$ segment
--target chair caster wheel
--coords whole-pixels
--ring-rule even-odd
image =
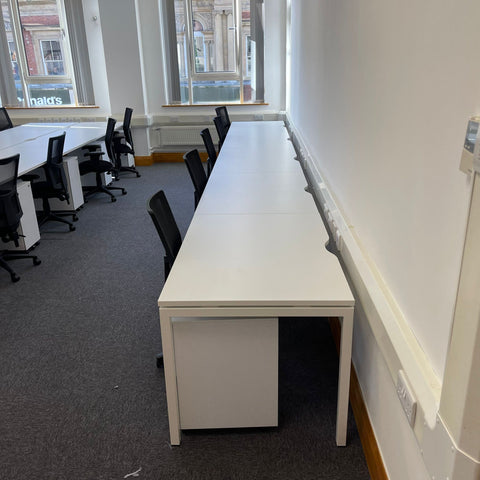
[[[12,275],[11,273],[11,279],[13,283],[15,283],[19,281],[20,279],[20,277],[13,273]]]
[[[72,225],[69,225],[69,230],[71,231],[75,231],[76,227]]]
[[[158,368],[162,368],[163,366],[163,353],[156,355],[156,367]]]
[[[126,195],[127,193],[127,191],[126,190],[122,190],[122,195]]]
[[[37,266],[41,264],[41,260],[36,257],[33,259],[33,263],[36,267]]]
[[[73,220],[74,222],[78,221],[78,216],[77,215],[73,215]]]
[[[111,200],[111,202],[116,202],[116,198],[114,197],[112,197]]]
[[[142,176],[138,173],[136,174],[137,178],[141,177]]]

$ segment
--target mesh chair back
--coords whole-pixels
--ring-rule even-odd
[[[221,118],[217,116],[213,119],[217,132],[219,139],[219,151],[226,137],[227,132],[226,131]]]
[[[66,132],[58,136],[49,138],[47,157],[47,161],[44,169],[46,178],[49,188],[62,194],[65,199],[68,199],[67,183],[63,166],[63,152]]]
[[[113,143],[113,138],[115,129],[116,121],[114,118],[109,118],[107,124],[106,132],[105,137],[105,144],[108,156],[111,161],[114,165],[116,160],[115,157],[115,153]]]
[[[212,171],[215,164],[217,155],[215,149],[211,135],[208,127],[200,132],[202,138],[208,155],[207,164],[207,171],[208,177]]]
[[[123,125],[124,136],[126,141],[130,146],[133,151],[134,148],[133,143],[133,139],[130,126],[131,124],[131,120],[133,112],[133,109],[127,107],[125,110],[124,116]]]
[[[190,151],[184,155],[184,159],[193,184],[196,191],[196,205],[204,190],[207,183],[207,177],[199,155],[199,153],[197,149]]]
[[[171,268],[181,246],[182,241],[180,232],[166,197],[162,189],[150,198],[147,204],[147,210],[152,220],[164,247],[166,254],[166,259],[168,263],[168,267]],[[165,278],[167,277],[168,272],[166,269]]]
[[[18,246],[18,235],[17,230],[22,216],[22,212],[17,193],[17,183],[18,167],[20,155],[18,154],[7,158],[0,159],[0,178],[2,179],[0,185],[0,237],[6,241],[13,240]]]
[[[228,113],[226,106],[216,107],[215,110],[216,114],[222,119],[222,122],[227,132],[231,124]]]
[[[209,159],[214,163],[217,157],[216,151],[214,145],[210,132],[208,128],[204,128],[200,133],[201,136],[203,140]]]
[[[5,107],[1,107],[3,108],[0,108],[0,131],[7,130],[5,129],[13,128],[13,125],[7,111]]]

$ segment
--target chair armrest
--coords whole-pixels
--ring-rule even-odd
[[[88,150],[90,152],[97,151],[95,150],[101,149],[101,145],[87,145],[82,147],[82,150]]]
[[[85,157],[96,158],[98,158],[106,154],[102,151],[90,151],[92,152],[85,153]]]
[[[21,175],[19,178],[24,181],[31,181],[36,180],[40,178],[40,176],[36,174],[23,174],[25,175]]]

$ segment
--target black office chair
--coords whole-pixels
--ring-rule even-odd
[[[222,146],[225,140],[227,133],[221,117],[218,116],[213,119],[219,139],[218,151],[220,152]]]
[[[65,138],[65,132],[58,136],[49,138],[49,140],[46,164],[42,167],[45,174],[45,180],[37,181],[40,177],[34,174],[23,175],[21,178],[27,181],[32,181],[32,193],[34,198],[41,198],[43,210],[39,215],[39,225],[43,225],[46,221],[55,221],[67,224],[70,231],[74,231],[75,227],[73,223],[62,217],[71,216],[73,221],[77,221],[78,219],[75,213],[71,213],[52,212],[49,202],[49,198],[57,198],[60,200],[69,202],[69,194],[63,164],[63,150]]]
[[[123,124],[123,135],[119,132],[114,132],[113,142],[114,140],[115,168],[115,175],[117,180],[120,172],[128,172],[135,173],[137,177],[141,176],[140,174],[134,166],[123,166],[121,162],[122,155],[129,155],[127,154],[135,155],[134,148],[133,139],[130,126],[133,112],[133,109],[127,107],[125,110]]]
[[[217,116],[221,117],[226,133],[229,129],[231,124],[226,106],[215,107],[215,111],[217,115]]]
[[[19,238],[18,229],[20,224],[20,220],[23,214],[18,197],[17,190],[17,180],[19,157],[21,156],[19,154],[6,158],[0,160],[0,178],[2,179],[0,185],[0,239],[5,243],[13,241],[16,247],[19,245]],[[7,260],[26,259],[31,258],[35,267],[41,263],[37,256],[28,254],[28,252],[3,250],[0,254],[0,266],[10,273],[12,282],[16,282],[21,279],[8,264]]]
[[[112,202],[116,202],[116,197],[110,190],[120,190],[123,196],[127,193],[125,189],[121,187],[116,187],[103,184],[101,174],[106,173],[114,174],[115,170],[115,160],[113,142],[114,132],[116,120],[112,118],[108,118],[107,127],[105,137],[105,145],[107,152],[107,157],[109,160],[104,159],[105,152],[101,151],[98,145],[90,145],[82,148],[88,151],[84,154],[91,159],[81,162],[79,166],[80,175],[85,175],[89,173],[95,173],[96,184],[93,186],[82,186],[85,199],[96,193],[104,193],[110,196]]]
[[[174,217],[166,197],[162,189],[150,198],[147,204],[147,210],[152,220],[163,245],[165,250],[164,263],[164,280],[166,281],[182,243],[181,235]],[[163,365],[163,354],[161,353],[156,355],[156,364],[159,369]]]
[[[0,131],[7,130],[5,129],[13,128],[13,125],[7,111],[5,107],[1,107],[0,110]]]
[[[186,153],[183,157],[185,161],[189,173],[195,189],[194,196],[194,204],[196,209],[204,190],[207,183],[207,178],[198,150],[195,149]]]
[[[200,133],[202,138],[208,155],[207,164],[207,176],[210,176],[216,161],[217,156],[210,132],[208,128],[204,128]]]

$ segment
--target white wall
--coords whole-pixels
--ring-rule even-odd
[[[96,105],[99,107],[99,112],[106,114],[110,113],[110,99],[108,87],[105,57],[104,52],[102,34],[102,26],[99,11],[98,0],[83,0],[84,21],[88,46],[91,71]]]
[[[439,376],[443,375],[452,319],[463,242],[470,184],[458,168],[468,116],[480,111],[480,64],[472,60],[472,47],[479,44],[480,36],[475,20],[480,13],[480,3],[469,0],[445,3],[383,0],[367,0],[363,2],[293,1],[293,21],[296,32],[293,39],[291,116],[317,157],[320,168],[348,218],[354,226],[366,251],[378,268]]]
[[[426,369],[432,367],[441,383],[444,373],[452,325],[471,185],[471,180],[458,170],[468,116],[480,113],[480,64],[472,60],[474,47],[480,43],[480,32],[475,22],[480,15],[480,4],[472,0],[460,0],[456,2],[373,0],[354,2],[347,0],[292,0],[292,54],[290,118],[302,137],[313,160],[357,237],[365,255],[379,274],[379,284],[384,284],[425,354]],[[354,332],[354,360],[375,432],[391,478],[428,478],[415,439],[399,407],[391,377],[386,368],[385,351],[379,349],[378,338],[359,307]],[[411,461],[416,473],[408,475],[401,468]]]
[[[101,24],[109,93],[110,99],[111,114],[123,113],[126,106],[133,108],[136,115],[144,113],[144,97],[139,45],[136,17],[135,1],[99,0],[99,11]]]

